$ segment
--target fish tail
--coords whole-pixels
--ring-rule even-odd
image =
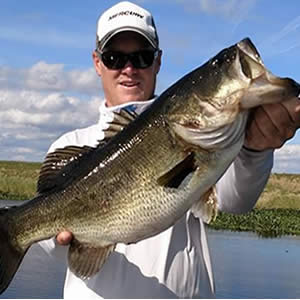
[[[13,210],[13,208],[2,208],[0,211],[0,295],[4,292],[10,283],[14,276],[27,250],[27,248],[25,251],[18,247],[12,238],[10,231],[10,224],[8,216],[9,214],[9,210]]]

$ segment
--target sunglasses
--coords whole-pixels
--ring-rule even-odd
[[[129,53],[125,53],[117,51],[107,51],[101,52],[97,51],[103,63],[107,68],[115,70],[124,68],[128,61],[130,61],[134,68],[140,69],[144,69],[150,67],[153,63],[154,59],[158,56],[158,50],[152,51],[154,50],[141,50],[135,52]]]

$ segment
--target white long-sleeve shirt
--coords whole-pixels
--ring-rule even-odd
[[[214,297],[214,287],[212,271],[204,224],[201,220],[188,211],[174,226],[155,236],[130,245],[117,244],[115,251],[109,257],[99,272],[89,279],[84,280],[77,278],[68,268],[64,288],[64,299],[80,298],[84,299],[109,298],[207,298]],[[242,149],[238,156],[217,184],[218,204],[222,211],[241,213],[250,210],[255,204],[268,179],[273,163],[273,151],[255,152]],[[70,145],[84,146],[82,145],[96,146],[99,140],[103,139],[103,130],[107,128],[109,122],[113,117],[112,111],[119,111],[122,107],[130,105],[134,106],[137,113],[143,111],[152,101],[138,102],[107,108],[104,103],[100,107],[100,118],[98,123],[89,127],[75,130],[64,135],[51,145],[49,152]],[[55,238],[38,243],[52,257],[65,261],[68,247],[56,245]]]

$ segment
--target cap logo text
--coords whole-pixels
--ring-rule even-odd
[[[110,16],[109,15],[108,21],[109,21],[119,16],[127,16],[129,15],[138,17],[142,19],[143,17],[144,19],[144,16],[136,12],[132,11],[123,11],[119,12]]]

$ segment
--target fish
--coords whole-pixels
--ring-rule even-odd
[[[228,168],[243,146],[246,126],[249,114],[253,108],[266,103],[278,103],[299,95],[300,87],[294,79],[277,77],[266,68],[255,46],[248,37],[224,49],[201,66],[184,76],[166,90],[143,112],[139,115],[123,110],[114,114],[114,119],[105,133],[105,139],[95,147],[67,146],[48,154],[41,168],[35,197],[22,205],[12,208],[0,210],[0,294],[8,287],[28,249],[36,242],[55,237],[60,231],[68,230],[74,234],[68,250],[68,263],[71,271],[80,278],[89,278],[98,272],[118,243],[131,244],[156,235],[173,225],[189,210],[207,222],[215,217],[217,209],[217,198],[215,190],[215,184]]]

